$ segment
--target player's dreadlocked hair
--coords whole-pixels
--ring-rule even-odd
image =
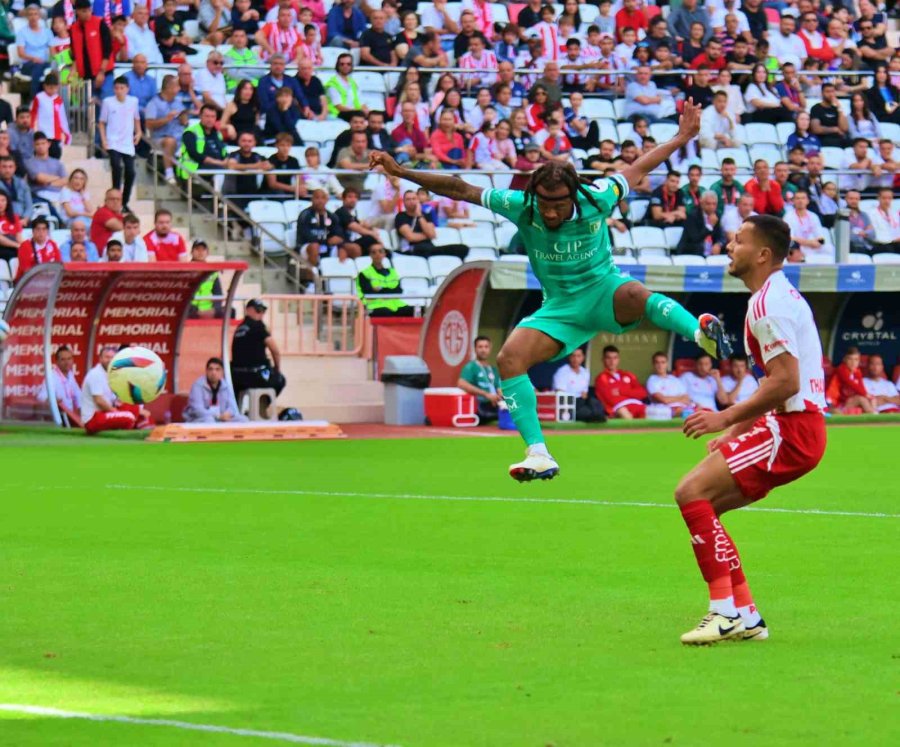
[[[591,184],[591,180],[585,177],[581,177],[571,163],[562,163],[555,161],[549,161],[533,172],[524,191],[528,213],[527,220],[533,220],[533,214],[537,200],[536,190],[539,186],[545,191],[552,191],[564,184],[568,190],[570,198],[576,203],[579,194],[583,195],[598,211],[602,210],[592,195],[584,186]]]

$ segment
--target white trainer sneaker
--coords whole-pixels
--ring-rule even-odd
[[[537,479],[546,480],[552,479],[559,474],[559,467],[554,458],[547,453],[545,448],[539,449],[530,446],[526,450],[526,459],[510,466],[509,473],[512,478],[520,482],[524,482]]]
[[[744,631],[744,625],[739,615],[733,618],[714,612],[708,612],[696,627],[681,636],[681,643],[688,645],[712,645],[719,642],[734,639],[742,639]]]

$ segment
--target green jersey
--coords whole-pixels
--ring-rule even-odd
[[[470,360],[463,368],[460,374],[460,378],[484,391],[496,394],[500,380],[499,372],[495,367],[488,365],[484,365],[475,360]],[[479,396],[478,400],[485,400],[485,398]]]
[[[541,285],[546,299],[570,295],[590,288],[609,274],[616,271],[612,256],[610,239],[606,219],[629,191],[627,180],[619,173],[599,182],[597,186],[584,186],[598,207],[591,204],[583,194],[578,195],[574,215],[557,229],[551,230],[544,225],[536,204],[528,206],[524,192],[516,190],[486,189],[482,194],[482,205],[490,210],[507,218],[517,225],[534,273]]]

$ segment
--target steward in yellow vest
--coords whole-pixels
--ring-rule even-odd
[[[381,245],[371,247],[370,254],[372,264],[359,273],[356,279],[357,293],[367,310],[369,316],[377,317],[390,316],[413,316],[414,309],[401,299],[392,299],[378,298],[379,294],[386,295],[398,295],[403,293],[399,275],[394,267],[387,267],[384,262],[386,251]]]

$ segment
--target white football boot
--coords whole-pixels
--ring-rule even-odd
[[[512,478],[520,482],[532,481],[537,479],[546,480],[552,479],[559,474],[559,467],[556,460],[548,453],[545,444],[538,444],[527,447],[526,452],[526,459],[510,466],[509,473]]]

